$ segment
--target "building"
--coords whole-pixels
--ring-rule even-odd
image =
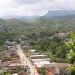
[[[37,70],[39,74],[41,73],[41,69],[45,69],[46,75],[64,75],[65,73],[65,69],[70,65],[67,63],[56,63],[49,60],[46,55],[43,55],[37,52],[35,51],[37,50],[30,50],[30,60]]]

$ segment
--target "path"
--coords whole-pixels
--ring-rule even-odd
[[[22,50],[20,45],[18,43],[17,48],[18,49],[17,52],[18,54],[22,63],[26,66],[26,65],[30,67],[30,70],[31,74],[29,75],[38,75],[37,71],[34,66],[33,66],[29,60],[25,55]]]

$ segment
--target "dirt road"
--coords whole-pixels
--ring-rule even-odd
[[[17,48],[17,52],[19,56],[21,61],[24,65],[25,66],[29,66],[31,74],[29,75],[39,75],[37,72],[37,71],[34,66],[33,66],[29,60],[23,52],[20,45],[18,43]]]

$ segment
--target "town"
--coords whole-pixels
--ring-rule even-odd
[[[33,49],[32,49],[24,43],[17,44],[17,42],[13,41],[6,40],[5,44],[4,45],[5,49],[6,47],[6,51],[2,52],[1,56],[2,54],[0,61],[0,75],[3,75],[3,73],[9,73],[6,75],[45,75],[43,74],[48,75],[66,75],[68,72],[66,70],[67,67],[68,69],[69,65],[68,63],[57,63],[50,60],[46,55],[42,54],[41,54],[35,50]],[[42,72],[45,70],[45,73]]]
[[[75,0],[0,0],[0,75],[75,75]]]

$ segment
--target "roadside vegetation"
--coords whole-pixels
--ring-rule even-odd
[[[0,75],[13,75],[9,72],[3,72],[5,73],[0,73]]]

